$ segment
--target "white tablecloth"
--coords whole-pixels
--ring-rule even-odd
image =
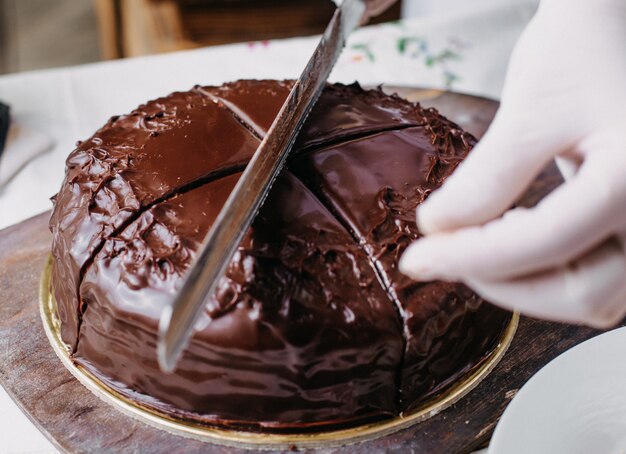
[[[65,159],[76,141],[87,138],[112,115],[127,112],[146,100],[177,90],[185,90],[196,84],[217,84],[241,78],[297,78],[318,39],[314,37],[207,48],[158,56],[101,63],[76,67],[0,76],[0,100],[11,105],[15,120],[52,138],[56,144],[52,150],[32,161],[0,191],[0,229],[51,208],[49,198],[59,189],[63,176]],[[537,0],[485,0],[470,2],[455,0],[440,0],[438,11],[433,12],[435,1],[423,0],[421,17],[392,24],[365,28],[354,34],[331,77],[332,81],[349,83],[357,80],[365,85],[381,84],[449,88],[459,91],[498,98],[509,55],[518,36],[536,8]],[[24,417],[0,388],[0,452],[52,452],[53,448]]]

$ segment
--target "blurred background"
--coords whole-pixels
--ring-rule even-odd
[[[334,10],[334,4],[328,0],[0,0],[0,74],[36,69],[71,65],[102,60],[152,54],[211,45],[318,34],[323,30]],[[450,0],[402,0],[376,22],[384,22],[425,13],[436,3],[440,4]]]

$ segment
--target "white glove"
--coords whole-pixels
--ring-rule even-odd
[[[366,7],[366,10],[362,19],[361,20],[361,26],[368,22],[371,18],[375,17],[383,13],[393,5],[398,0],[362,0]],[[343,0],[331,0],[338,6],[342,5]]]
[[[626,0],[543,0],[537,13],[521,37],[512,56],[499,112],[486,135],[439,191],[435,192],[418,210],[418,226],[426,236],[408,248],[399,264],[403,272],[419,280],[445,279],[463,281],[491,302],[534,316],[603,327],[615,324],[626,314],[626,87]],[[539,172],[554,158],[559,158],[561,167],[570,167],[567,181],[532,209],[516,208],[503,214],[522,194]]]
[[[365,0],[367,10],[366,11],[364,20],[368,20],[379,15],[383,13],[393,5],[397,0]]]

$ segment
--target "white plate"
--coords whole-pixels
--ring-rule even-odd
[[[489,454],[547,453],[552,454],[592,454],[597,453],[626,454],[626,328],[621,328],[598,336],[575,347],[553,360],[528,381],[508,406],[495,430],[489,449]]]

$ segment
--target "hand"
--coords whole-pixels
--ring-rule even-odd
[[[397,0],[364,0],[367,9],[362,22],[363,24],[368,22],[372,18],[377,16],[383,13],[393,5]]]
[[[366,7],[366,10],[361,21],[361,25],[366,24],[370,19],[379,15],[383,13],[393,5],[398,0],[362,0]],[[342,4],[343,0],[332,0],[338,7]]]
[[[512,56],[498,114],[486,135],[439,191],[435,192],[417,211],[419,230],[426,235],[407,250],[400,263],[400,270],[418,280],[447,279],[465,282],[485,298],[506,308],[519,310],[529,315],[602,327],[614,325],[626,314],[626,82],[626,2],[622,0],[543,0],[537,13],[521,37]],[[570,169],[567,181],[532,209],[516,208],[505,213],[543,168],[554,158]]]

